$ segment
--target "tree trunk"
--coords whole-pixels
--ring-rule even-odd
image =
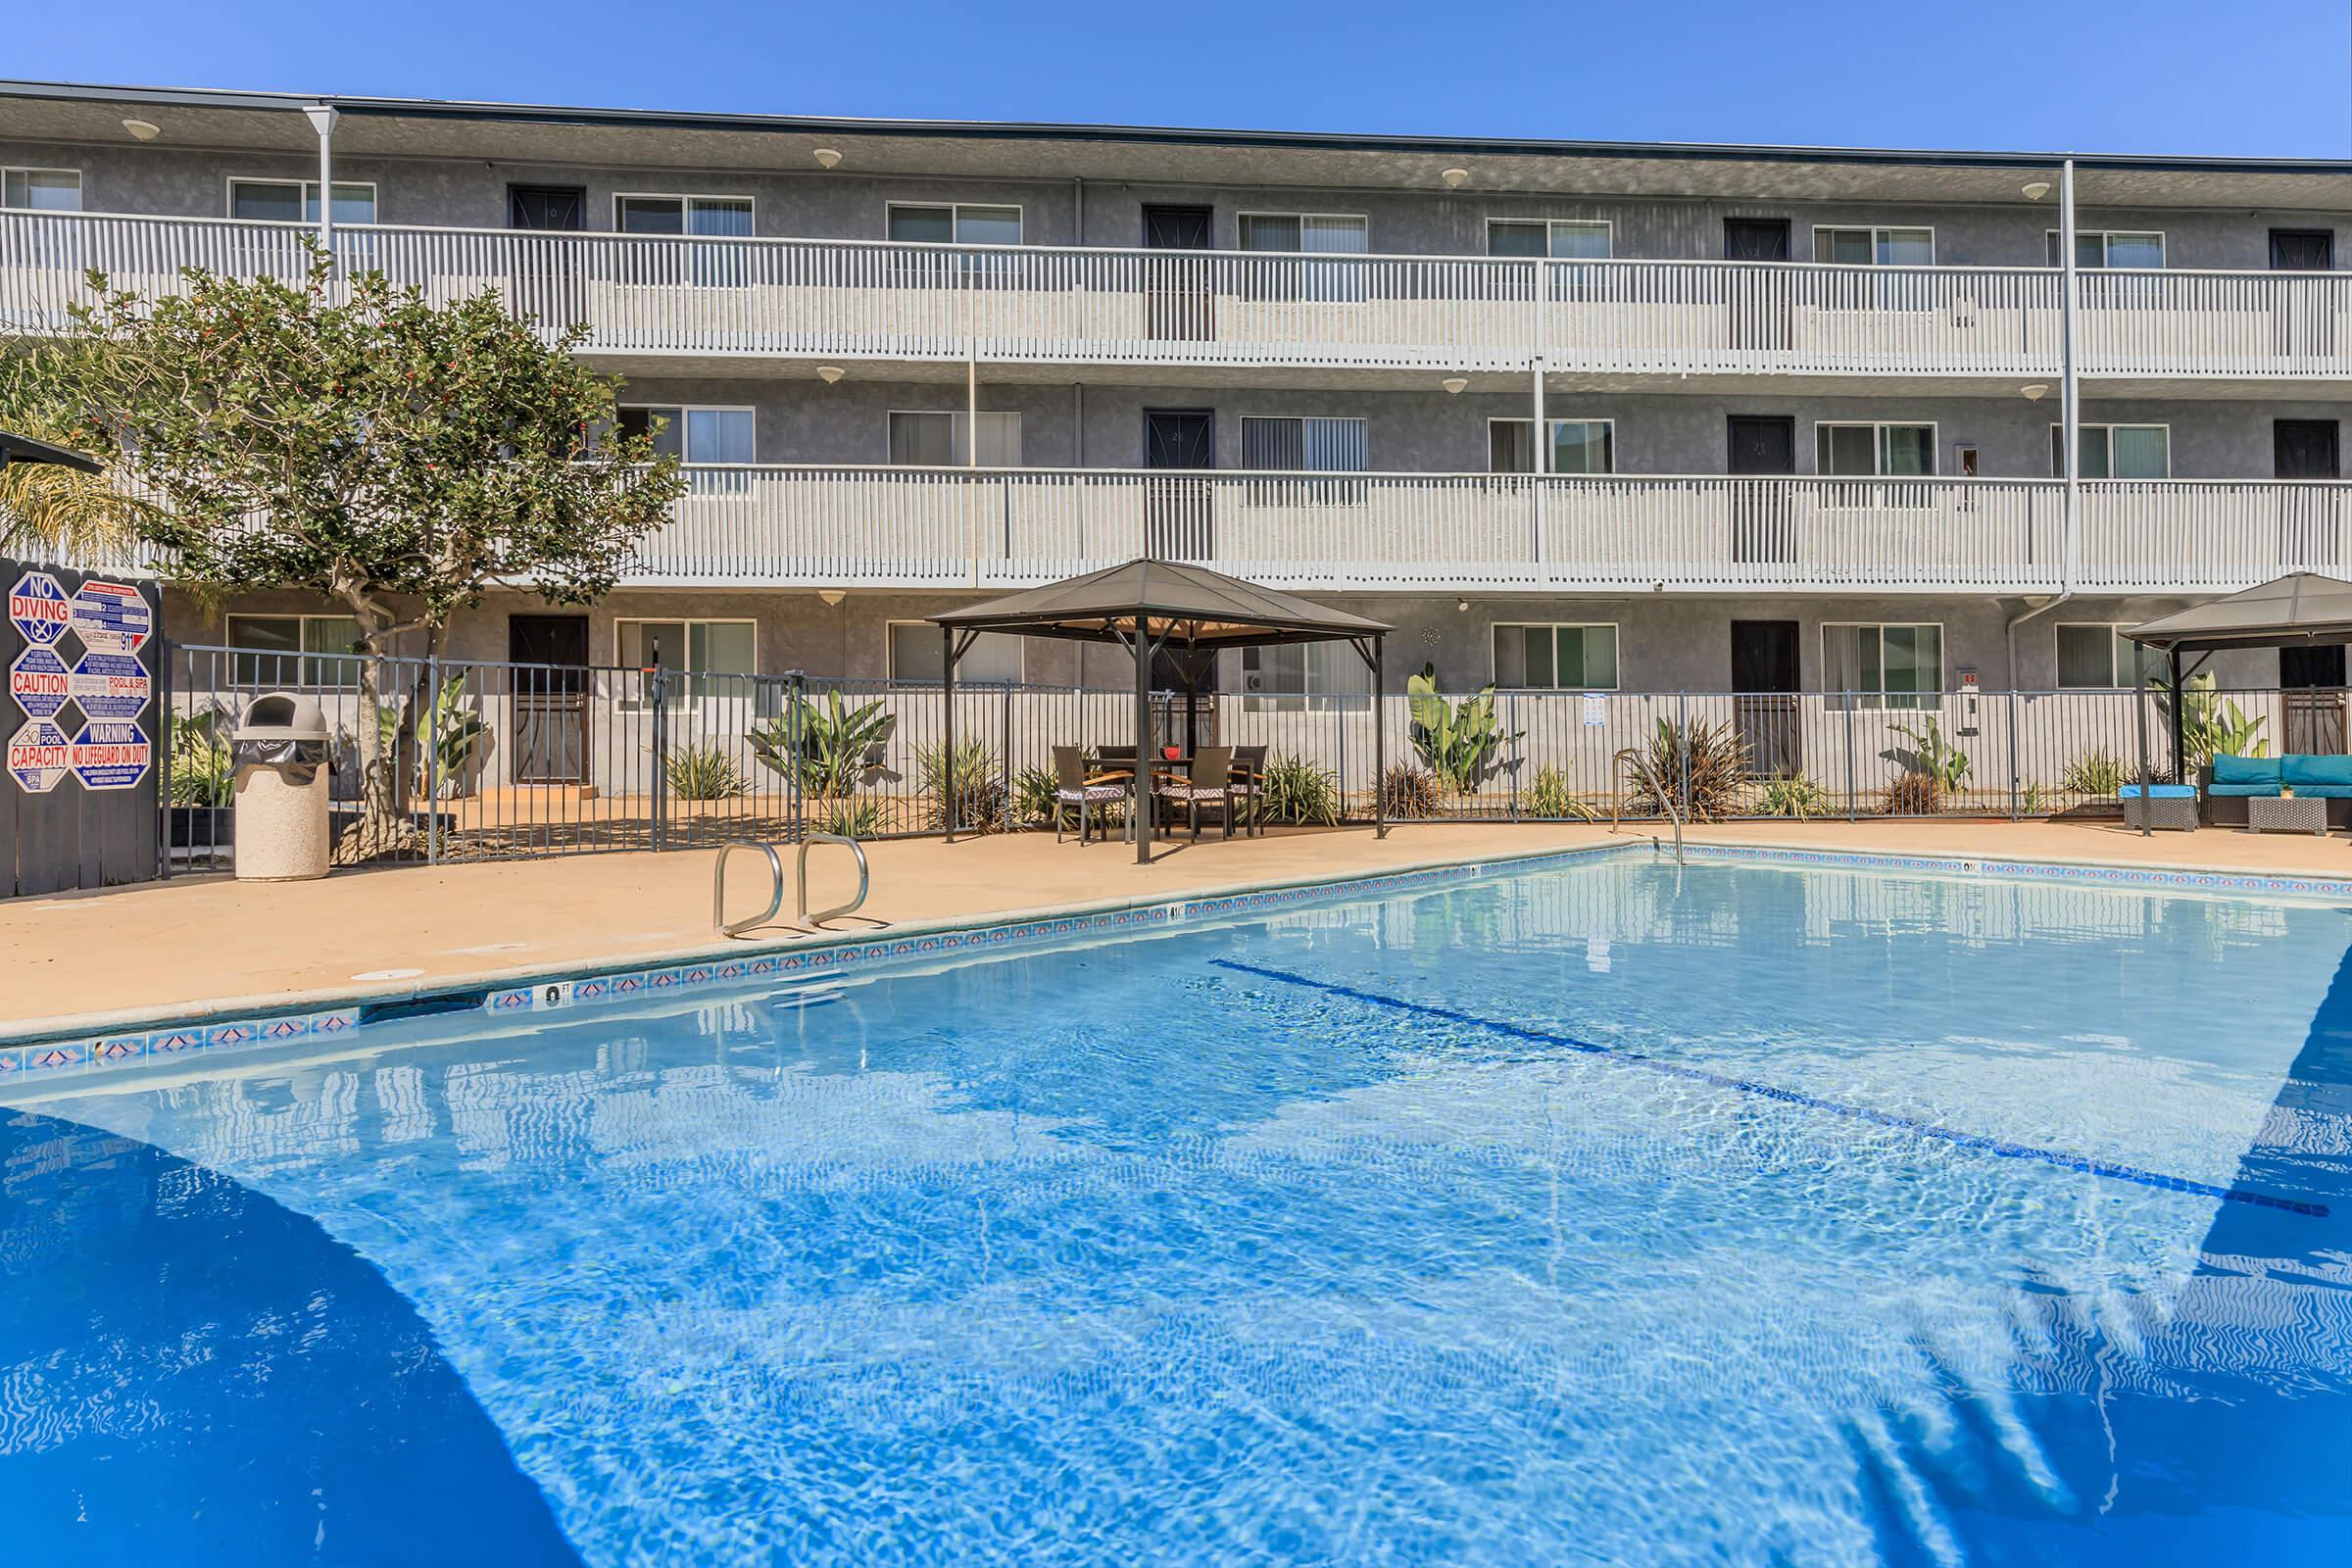
[[[413,705],[401,702],[401,715],[388,747],[384,730],[382,662],[392,625],[391,616],[366,595],[346,595],[362,627],[364,652],[359,661],[359,710],[355,727],[361,766],[360,818],[338,841],[335,858],[339,863],[355,863],[413,851],[421,836],[407,811],[410,783],[403,760],[414,754],[413,724],[406,714]]]

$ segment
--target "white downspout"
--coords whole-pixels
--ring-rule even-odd
[[[332,134],[339,118],[339,111],[329,104],[318,103],[304,107],[303,112],[316,131],[318,142],[318,187],[320,204],[318,226],[318,244],[331,254],[333,233],[332,213],[333,171],[332,152]]]
[[[2075,162],[2071,157],[2063,161],[2061,184],[2061,396],[2062,443],[2064,456],[2060,593],[2050,601],[2011,618],[2006,627],[2008,671],[2012,692],[2020,688],[2016,659],[2016,631],[2020,625],[2060,607],[2075,596],[2079,542],[2081,534],[2080,408],[2076,354],[2077,253],[2076,244]]]

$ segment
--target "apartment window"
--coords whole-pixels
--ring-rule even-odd
[[[230,178],[228,182],[228,215],[231,219],[287,222],[317,222],[319,216],[318,182],[309,180]],[[333,221],[337,224],[373,224],[376,220],[376,195],[373,183],[336,181],[333,186]]]
[[[2121,625],[2110,623],[2061,623],[2055,626],[2057,684],[2061,689],[2113,688],[2134,684],[2129,677],[2136,666],[2141,685],[2161,668],[2159,657],[2127,639]]]
[[[634,194],[614,196],[614,227],[619,233],[738,238],[754,234],[754,199],[747,197]]]
[[[2169,425],[2086,424],[2082,426],[2081,476],[2087,479],[2169,479]],[[2052,477],[2065,476],[2064,425],[2052,424],[2051,429]]]
[[[962,204],[893,204],[888,205],[888,233],[892,241],[1011,246],[1022,244],[1022,210],[1017,206]]]
[[[944,678],[944,652],[941,628],[925,621],[893,621],[888,624],[889,677],[894,681],[941,684]],[[1014,634],[986,632],[977,635],[957,664],[957,684],[971,683],[1019,684],[1024,678],[1025,638]]]
[[[1342,642],[1245,648],[1242,654],[1245,711],[1327,710],[1369,706],[1370,672],[1351,646]]]
[[[1241,466],[1244,469],[1271,471],[1361,472],[1368,469],[1368,421],[1361,417],[1305,417],[1247,416],[1240,420]]]
[[[1932,476],[1936,471],[1936,425],[1928,424],[1878,422],[1821,422],[1817,424],[1817,473],[1826,476],[1895,477]]]
[[[888,416],[889,463],[900,466],[961,466],[973,464],[970,417],[965,412],[893,411]],[[985,412],[978,415],[979,445],[976,461],[978,466],[1008,467],[1022,465],[1022,416],[1018,413]]]
[[[11,168],[0,172],[0,207],[13,210],[75,212],[81,207],[81,175],[79,171]]]
[[[614,622],[616,654],[622,668],[636,670],[660,669],[681,677],[669,686],[669,700],[674,704],[692,704],[707,696],[714,698],[748,695],[748,683],[715,678],[752,674],[756,669],[756,625],[749,619],[619,619]],[[632,710],[643,707],[643,691],[632,688],[619,706]]]
[[[1606,474],[1614,471],[1613,419],[1547,419],[1551,439],[1549,472],[1562,474]],[[1490,471],[1497,473],[1533,473],[1535,469],[1532,442],[1533,419],[1507,417],[1490,419]]]
[[[236,685],[273,686],[295,684],[307,686],[350,684],[358,679],[356,659],[318,656],[350,655],[360,644],[362,633],[356,617],[330,614],[261,615],[233,614],[226,617],[226,643],[237,652],[231,660],[231,678]]]
[[[2076,265],[2082,269],[2161,269],[2165,267],[2165,236],[2162,232],[2138,231],[2077,230]],[[2061,266],[2060,232],[2045,229],[2047,264],[2054,268]]]
[[[1618,686],[1618,627],[1606,624],[1497,623],[1493,626],[1494,675],[1497,686],[1522,689],[1611,690]]]
[[[1612,224],[1605,220],[1489,220],[1489,255],[1494,257],[1606,260],[1612,255]]]
[[[1360,215],[1309,214],[1244,214],[1239,217],[1239,248],[1246,251],[1322,254],[1364,254],[1368,248],[1368,220]]]
[[[1816,226],[1814,260],[1838,265],[1925,267],[1934,265],[1934,230],[1926,227],[1851,227]]]
[[[1942,686],[1940,624],[1825,623],[1822,627],[1824,683],[1826,692],[1858,694],[1860,706],[1916,709],[1935,707]]]
[[[624,405],[617,409],[616,422],[623,435],[651,436],[657,454],[677,456],[688,465],[749,465],[756,462],[756,412],[749,408],[675,406]]]

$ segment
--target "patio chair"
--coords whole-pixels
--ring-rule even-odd
[[[1204,747],[1196,752],[1188,775],[1163,781],[1158,789],[1159,798],[1189,810],[1192,840],[1198,842],[1200,830],[1200,811],[1205,804],[1221,809],[1223,837],[1232,838],[1237,799],[1233,774],[1234,747]]]
[[[1261,837],[1263,828],[1264,774],[1269,748],[1263,745],[1236,747],[1232,773],[1232,793],[1245,804],[1250,833]]]
[[[1077,807],[1082,846],[1088,841],[1091,817],[1099,833],[1101,808],[1125,800],[1133,777],[1133,770],[1089,772],[1080,748],[1073,746],[1056,746],[1052,748],[1056,779],[1054,816],[1057,843],[1063,842],[1065,806]]]

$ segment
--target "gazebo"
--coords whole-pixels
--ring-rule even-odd
[[[931,617],[943,630],[946,757],[953,767],[956,671],[959,661],[983,631],[1108,644],[1126,648],[1134,658],[1137,739],[1132,819],[1139,865],[1151,860],[1152,673],[1154,658],[1166,651],[1173,659],[1188,699],[1197,695],[1210,659],[1225,649],[1342,640],[1353,647],[1371,671],[1374,707],[1376,833],[1386,836],[1385,807],[1376,784],[1387,763],[1379,712],[1385,693],[1381,651],[1389,625],[1194,565],[1142,558],[1129,563]],[[950,841],[956,825],[952,803],[946,817]],[[956,798],[952,771],[945,788],[951,804]],[[1195,720],[1188,703],[1188,729]]]
[[[2182,699],[2183,655],[2241,649],[2276,648],[2352,641],[2352,583],[2314,573],[2296,573],[2130,628],[2124,635],[2138,646],[2159,650],[2168,658],[2174,784],[2184,783],[2182,762],[2184,718]],[[2144,701],[2135,701],[2141,781],[2152,773]],[[2152,829],[2147,811],[2141,815],[2143,837]]]
[[[0,468],[15,463],[30,465],[56,465],[94,474],[102,471],[103,466],[98,461],[74,450],[0,428]]]

